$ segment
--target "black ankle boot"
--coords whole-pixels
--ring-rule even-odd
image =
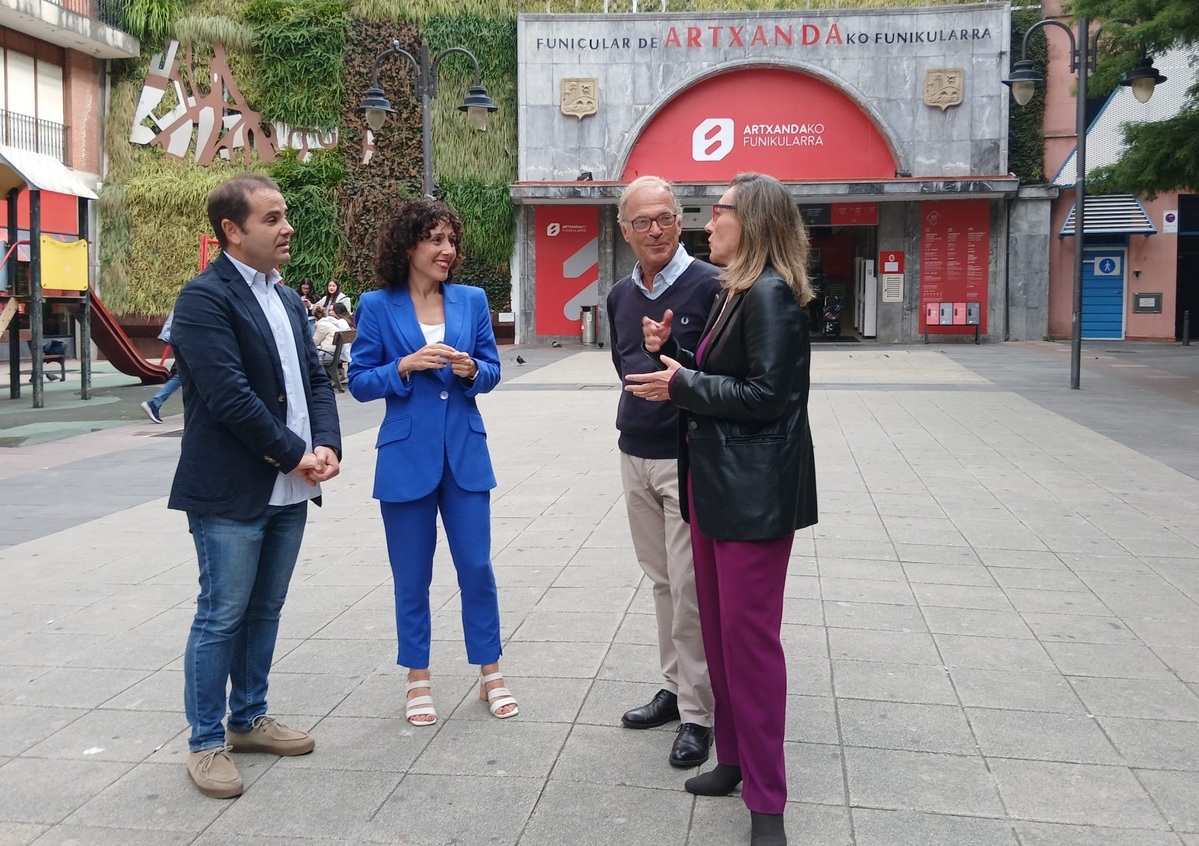
[[[691,794],[704,796],[728,796],[742,782],[741,768],[718,763],[714,770],[686,780],[685,789]]]
[[[776,815],[760,813],[751,811],[751,835],[750,846],[787,846],[787,840],[784,828],[783,814]]]

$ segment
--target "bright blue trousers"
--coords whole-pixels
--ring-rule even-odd
[[[460,588],[463,626],[468,659],[471,664],[484,665],[497,662],[501,654],[498,596],[490,556],[490,492],[465,491],[458,486],[447,463],[439,486],[425,498],[405,503],[380,502],[394,584],[399,664],[410,669],[428,669],[431,634],[430,588],[437,534],[436,519],[439,512],[445,529]]]

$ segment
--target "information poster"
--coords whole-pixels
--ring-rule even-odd
[[[933,334],[959,334],[978,323],[980,334],[987,334],[990,237],[990,204],[987,200],[924,202],[921,209],[920,271],[920,300],[921,330]]]
[[[582,307],[598,305],[599,214],[596,206],[542,206],[535,208],[535,284],[536,288],[535,329],[537,335],[580,335]]]

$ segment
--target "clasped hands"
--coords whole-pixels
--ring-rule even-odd
[[[291,472],[310,486],[315,486],[319,483],[331,479],[339,473],[339,460],[335,451],[328,446],[316,446],[313,451],[304,453],[299,463]]]
[[[681,366],[678,361],[664,355],[659,355],[659,359],[666,369],[654,372],[641,374],[625,374],[626,383],[625,390],[643,399],[655,402],[670,400],[669,389],[670,383],[675,373]],[[642,321],[645,351],[657,355],[670,337],[673,314],[672,310],[666,309],[662,321],[655,321],[648,317],[643,317]]]
[[[445,343],[431,343],[400,359],[397,366],[401,378],[408,379],[412,372],[420,370],[442,369],[449,364],[454,375],[469,380],[478,375],[478,365],[468,353],[459,351]]]

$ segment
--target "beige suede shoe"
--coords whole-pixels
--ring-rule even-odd
[[[289,728],[280,723],[272,716],[262,715],[254,719],[251,731],[243,733],[226,730],[226,740],[232,751],[241,753],[258,752],[273,754],[281,756],[297,756],[311,753],[315,746],[315,739],[306,732]]]
[[[187,768],[190,776],[202,794],[209,797],[221,799],[237,797],[244,792],[244,782],[228,752],[232,749],[228,746],[219,746],[208,749],[190,753],[187,762]]]

